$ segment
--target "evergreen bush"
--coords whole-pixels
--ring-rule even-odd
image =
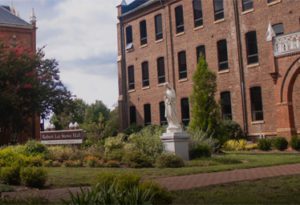
[[[272,142],[273,147],[278,150],[283,151],[287,149],[288,147],[288,141],[283,137],[277,137],[273,139]]]
[[[272,143],[271,139],[267,139],[265,138],[263,139],[259,139],[258,142],[258,149],[259,149],[263,151],[267,151],[271,150]]]
[[[40,188],[44,187],[45,184],[47,179],[47,173],[45,169],[37,167],[24,167],[26,168],[22,168],[20,173],[21,179],[24,184],[29,187]]]
[[[290,141],[290,144],[293,149],[299,151],[300,149],[300,138],[297,136],[293,136]]]

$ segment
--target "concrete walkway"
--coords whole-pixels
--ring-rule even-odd
[[[290,165],[285,165],[269,167],[256,168],[227,171],[222,172],[198,174],[192,175],[172,177],[160,178],[154,180],[171,191],[176,190],[184,190],[213,185],[244,181],[254,180],[279,176],[296,175],[300,174],[300,164],[294,164]],[[77,187],[73,188],[66,188],[43,190],[27,190],[15,192],[2,193],[2,197],[24,198],[33,197],[41,197],[53,202],[58,201],[62,199],[68,199],[70,192],[75,193],[80,192],[80,188]]]

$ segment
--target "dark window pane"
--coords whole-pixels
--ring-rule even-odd
[[[130,124],[136,124],[136,110],[135,106],[130,106],[130,112],[129,110],[130,114]]]
[[[145,104],[144,107],[144,123],[145,127],[147,125],[151,125],[151,105],[149,104]]]
[[[228,69],[228,59],[227,48],[227,44],[226,40],[220,40],[220,42],[219,40],[217,44],[218,52],[218,57],[219,67],[219,71]]]
[[[205,50],[205,46],[203,45],[201,45],[197,47],[196,50],[197,62],[198,64],[201,55],[205,57],[203,58],[206,58]]]
[[[243,11],[249,10],[253,8],[253,0],[242,0],[242,5]]]
[[[141,45],[147,44],[147,30],[146,21],[144,20],[145,21],[141,21],[140,24],[140,37]]]
[[[221,95],[221,104],[222,116],[224,120],[232,120],[232,112],[231,101],[231,97],[230,92],[222,92]]]
[[[274,31],[276,35],[277,36],[285,34],[284,33],[284,28],[282,23],[278,23],[280,24],[275,24],[272,26]]]
[[[187,78],[187,71],[186,56],[186,52],[184,51],[180,52],[178,54],[178,61],[179,75],[179,79],[182,79]]]
[[[142,65],[142,83],[143,87],[149,86],[149,67],[148,62],[143,62]]]
[[[157,65],[158,79],[158,83],[160,84],[165,82],[165,70],[164,57],[161,57],[157,59]]]
[[[193,0],[193,4],[194,18],[194,25],[195,27],[199,27],[199,26],[203,25],[203,20],[202,7],[202,3],[201,1],[203,0]]]
[[[186,126],[188,126],[190,119],[189,103],[189,99],[187,98],[182,98],[181,101],[181,109],[182,123]]]
[[[183,7],[181,6],[179,6],[175,8],[175,12],[176,24],[176,33],[179,33],[184,32],[184,22],[183,11]]]
[[[258,63],[259,60],[258,55],[257,39],[256,35],[256,31],[253,31],[246,33],[246,38],[247,56],[247,60],[248,64]]]
[[[131,90],[135,89],[135,85],[134,70],[134,66],[129,66],[128,69],[128,84],[129,90]]]
[[[271,3],[276,1],[278,0],[267,0],[267,3]]]
[[[166,125],[167,124],[167,120],[165,116],[165,102],[163,101],[159,103],[160,118],[160,124],[162,125]]]
[[[133,41],[132,30],[132,26],[128,26],[127,28],[126,26],[126,43],[127,45],[132,43]]]
[[[155,17],[155,30],[156,40],[159,40],[163,38],[163,34],[162,21],[162,15],[160,14],[156,16]]]
[[[261,88],[259,87],[254,87],[250,89],[251,104],[252,120],[253,121],[260,121],[264,119],[263,110],[263,105],[262,101]]]
[[[225,18],[224,17],[224,7],[223,0],[213,0],[214,6],[214,13],[215,21],[221,19]]]

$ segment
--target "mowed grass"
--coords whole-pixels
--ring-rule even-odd
[[[300,175],[295,176],[289,176],[266,179],[254,181],[234,183],[230,184],[223,185],[219,185],[196,189],[183,191],[177,191],[172,193],[174,199],[173,204],[183,205],[184,204],[199,204],[203,205],[208,204],[239,204],[237,205],[247,204],[300,204]]]
[[[232,154],[217,155],[207,159],[194,160],[186,163],[186,167],[180,168],[168,168],[164,169],[154,168],[137,169],[123,168],[68,168],[64,167],[54,168],[47,168],[48,174],[48,186],[53,187],[66,187],[90,185],[94,184],[97,180],[97,176],[104,172],[123,173],[134,173],[146,178],[151,178],[186,175],[209,172],[216,172],[236,169],[240,169],[287,164],[300,163],[300,154],[273,153],[271,154],[249,154],[230,153]]]

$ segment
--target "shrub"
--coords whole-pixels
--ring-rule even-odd
[[[131,152],[126,152],[123,158],[123,162],[127,164],[129,167],[133,168],[137,168],[152,167],[152,162],[150,158],[146,155],[137,151],[133,151]]]
[[[265,151],[267,151],[271,150],[272,141],[269,139],[259,139],[258,142],[258,149]]]
[[[115,160],[108,160],[105,164],[104,166],[112,168],[116,168],[120,167],[120,162]]]
[[[172,197],[171,193],[166,190],[167,189],[163,188],[158,184],[151,181],[146,181],[140,184],[140,186],[141,190],[145,191],[149,190],[152,193],[153,197],[153,201],[152,199],[153,204],[157,205],[161,205],[170,204],[172,203]]]
[[[246,149],[247,141],[245,140],[231,140],[227,141],[223,146],[223,149],[227,151],[239,151],[244,150]]]
[[[156,166],[160,168],[177,168],[184,167],[184,163],[183,159],[176,155],[172,153],[164,153],[158,157],[156,161]]]
[[[69,159],[70,157],[73,153],[73,149],[71,147],[57,146],[52,146],[48,148],[49,152],[48,157],[50,160],[62,162]]]
[[[258,148],[258,144],[256,143],[249,143],[251,144],[247,144],[245,147],[246,150],[254,150]]]
[[[21,169],[21,174],[20,172],[21,179],[24,184],[29,187],[40,188],[44,187],[45,184],[47,179],[47,173],[43,168],[33,167],[28,167]]]
[[[113,150],[112,150],[108,152],[105,153],[105,159],[108,160],[114,160],[121,161],[124,155],[124,153],[123,149],[115,149]]]
[[[11,167],[5,167],[1,168],[0,173],[0,177],[1,181],[5,184],[14,185],[19,185],[21,181],[20,178],[20,167],[18,166],[13,166]]]
[[[84,162],[86,166],[93,167],[99,167],[103,166],[103,161],[99,160],[100,159],[94,156],[87,156],[86,158],[85,156]]]
[[[191,149],[190,150],[190,158],[193,159],[204,157],[211,157],[211,147],[209,145],[205,144],[200,144],[196,146],[195,146]]]
[[[293,149],[299,151],[300,149],[300,138],[297,136],[293,136],[291,139],[290,144]]]
[[[273,139],[272,142],[273,147],[278,150],[283,151],[287,149],[288,147],[288,141],[283,137],[277,137]]]
[[[222,137],[221,143],[225,143],[228,140],[234,140],[245,139],[246,137],[246,136],[241,127],[239,124],[231,120],[226,120],[222,121],[221,131]]]
[[[156,184],[148,182],[141,183],[141,177],[132,174],[118,175],[110,173],[103,173],[98,177],[97,184],[90,189],[81,189],[81,193],[71,194],[71,200],[65,204],[114,204],[131,205],[146,204],[170,204],[172,199],[167,191]]]
[[[105,149],[105,154],[106,154],[116,149],[119,150],[123,148],[124,144],[124,137],[126,136],[120,135],[116,136],[118,137],[110,137],[105,139],[104,147]]]
[[[43,155],[47,154],[48,150],[46,146],[42,144],[41,143],[34,140],[32,140],[28,141],[25,145],[25,152],[30,155],[34,155],[45,154]]]
[[[196,149],[200,146],[206,145],[210,148],[210,152],[215,152],[220,148],[218,140],[213,138],[214,137],[207,135],[209,134],[199,129],[197,129],[193,131],[191,130],[189,130],[190,140],[190,150],[198,150]]]
[[[133,149],[151,158],[152,161],[154,162],[157,157],[163,152],[163,146],[162,142],[160,138],[163,132],[163,128],[160,126],[151,125],[144,128],[140,131],[129,136],[129,143],[131,144]]]
[[[83,163],[82,165],[82,161],[78,160],[67,160],[65,161],[64,161],[63,165],[66,167],[82,167]]]

